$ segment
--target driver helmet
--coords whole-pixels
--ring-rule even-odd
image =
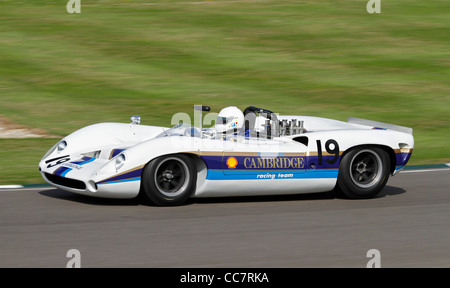
[[[221,133],[230,131],[234,131],[234,128],[238,130],[243,128],[244,124],[244,115],[242,111],[236,107],[234,106],[230,106],[221,110],[218,116],[216,121],[215,126],[217,133]]]

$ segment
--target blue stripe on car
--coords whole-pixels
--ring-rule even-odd
[[[96,160],[96,158],[89,157],[85,156],[87,157],[84,157],[80,160],[74,161],[68,163],[79,165],[81,166],[92,162]],[[69,172],[73,170],[72,168],[66,167],[61,167],[56,170],[55,171],[53,174],[58,176],[65,177]]]
[[[97,184],[107,184],[125,182],[132,181],[136,181],[140,180],[142,173],[143,168],[142,166],[125,172],[119,175],[108,178],[101,181],[97,182]]]
[[[227,174],[224,174],[224,170],[208,170],[207,173],[206,179],[211,180],[262,180],[285,179],[310,179],[337,178],[338,174],[338,169],[325,169],[323,170],[312,170],[305,173],[295,173],[295,171],[289,170],[260,170],[256,171],[240,170],[227,170]]]

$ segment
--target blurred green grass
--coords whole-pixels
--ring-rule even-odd
[[[99,122],[128,122],[131,115],[141,114],[142,124],[170,126],[171,115],[178,112],[191,112],[194,104],[209,105],[215,113],[229,104],[244,108],[250,105],[266,107],[281,114],[310,115],[345,120],[350,116],[413,127],[416,144],[410,165],[450,162],[450,150],[448,145],[450,105],[450,31],[449,2],[444,0],[421,1],[417,0],[381,1],[381,14],[367,14],[365,0],[328,1],[244,1],[144,1],[124,0],[82,1],[82,14],[67,14],[65,0],[41,1],[0,1],[0,114],[30,128],[41,128],[54,135],[66,135],[84,126]],[[38,160],[58,139],[2,139],[0,143],[0,184],[26,184],[43,182],[37,170]]]

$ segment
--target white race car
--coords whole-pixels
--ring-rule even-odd
[[[334,190],[350,198],[374,198],[385,186],[390,175],[394,175],[405,166],[411,156],[414,146],[414,140],[411,128],[350,117],[347,122],[308,116],[286,116],[275,114],[268,110],[250,106],[243,113],[235,107],[223,109],[218,115],[215,125],[210,128],[202,128],[202,120],[197,127],[182,122],[171,128],[165,127],[140,125],[140,117],[134,116],[131,123],[101,123],[85,127],[65,137],[50,149],[39,163],[39,169],[45,181],[58,188],[80,194],[108,198],[133,198],[139,196],[157,205],[179,205],[191,197],[213,197],[292,194],[323,192]],[[202,111],[210,111],[208,106],[194,105],[194,112],[202,119]],[[224,110],[236,112],[238,115],[224,115]]]

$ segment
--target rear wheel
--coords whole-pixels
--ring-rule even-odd
[[[338,183],[337,188],[346,196],[350,198],[357,198],[361,199],[366,198],[374,198],[385,186],[389,177],[390,171],[390,158],[386,151],[381,148],[375,147],[361,147],[359,148],[354,148],[344,155],[339,167]]]
[[[179,205],[185,202],[194,192],[197,176],[194,162],[189,156],[179,154],[181,155],[170,155],[162,156],[151,161],[144,170],[142,175],[143,187],[142,195],[144,199],[149,200],[153,203],[160,206],[175,205]]]

